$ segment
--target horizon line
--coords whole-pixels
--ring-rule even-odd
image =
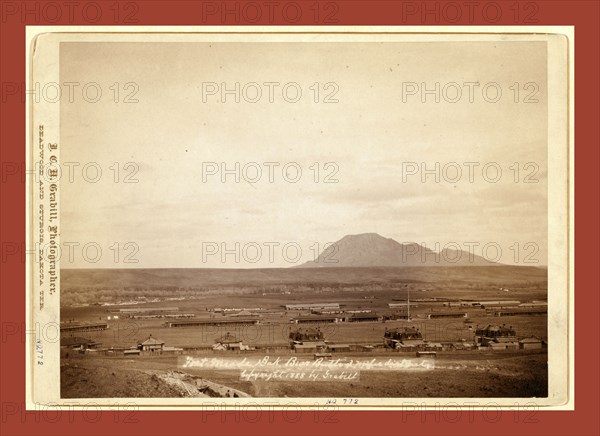
[[[535,264],[537,265],[507,264],[496,263],[488,265],[422,265],[378,266],[342,266],[320,267],[314,267],[308,266],[301,269],[317,269],[321,270],[326,269],[370,268],[457,268],[485,268],[508,267],[515,267],[540,268],[547,269],[549,265]],[[130,270],[153,269],[193,269],[216,270],[263,270],[267,269],[286,270],[293,270],[298,268],[293,267],[269,267],[249,268],[239,267],[241,268],[227,267],[193,267],[79,267],[59,268],[59,270]]]

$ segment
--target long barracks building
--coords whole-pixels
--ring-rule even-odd
[[[69,324],[61,325],[60,328],[61,333],[87,332],[94,331],[100,331],[108,329],[108,323],[91,323],[89,324]]]
[[[168,321],[165,324],[166,327],[173,328],[198,327],[211,326],[234,326],[251,325],[255,325],[259,324],[259,319],[257,316],[252,318],[221,319],[213,319],[215,318],[207,319],[186,320]]]

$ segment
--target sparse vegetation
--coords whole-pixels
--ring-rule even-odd
[[[443,305],[444,301],[506,299],[527,301],[547,299],[547,270],[539,268],[504,266],[481,267],[348,268],[241,270],[164,269],[150,270],[66,270],[61,273],[61,320],[76,322],[108,322],[109,329],[84,333],[105,348],[117,349],[108,355],[100,350],[89,355],[62,354],[61,382],[63,397],[173,397],[187,394],[151,375],[159,371],[166,373],[177,369],[176,356],[142,357],[125,357],[117,350],[129,348],[151,335],[158,338],[168,346],[184,348],[187,355],[213,356],[212,346],[218,337],[230,333],[257,350],[247,355],[293,355],[289,347],[290,319],[301,315],[303,311],[284,311],[284,304],[315,302],[338,302],[342,310],[369,310],[381,314],[391,314],[390,302],[405,301],[410,291],[412,321],[399,319],[382,322],[354,323],[343,322],[319,325],[327,342],[367,344],[373,357],[401,359],[415,355],[382,350],[384,330],[407,326],[418,327],[427,341],[472,341],[477,325],[508,323],[522,337],[547,338],[547,316],[527,316],[495,317],[480,308],[468,307],[470,324],[461,319],[426,319],[430,311],[451,310]],[[282,382],[256,383],[240,380],[239,371],[197,371],[191,374],[257,396],[301,396],[344,397],[350,391],[357,397],[519,397],[543,396],[547,394],[547,351],[541,350],[445,352],[436,359],[436,370],[421,372],[384,373],[375,371],[360,374],[360,381],[349,383]],[[184,313],[207,319],[231,319],[231,312],[215,312],[215,308],[260,308],[260,324],[234,327],[229,325],[179,328],[167,328],[161,318],[128,319],[128,315],[138,308],[148,313],[166,310],[170,313]],[[105,379],[117,381],[115,385],[105,386]]]

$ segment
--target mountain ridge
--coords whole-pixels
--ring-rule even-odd
[[[325,248],[314,261],[305,262],[292,268],[353,267],[391,267],[414,266],[489,266],[502,265],[463,250],[455,250],[446,248],[438,252],[432,250],[417,243],[400,243],[391,238],[386,238],[376,233],[363,233],[359,234],[346,235],[336,242]]]

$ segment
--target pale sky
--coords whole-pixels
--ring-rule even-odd
[[[75,102],[61,101],[61,162],[80,162],[73,184],[63,177],[61,185],[61,242],[98,243],[104,254],[97,263],[89,263],[77,254],[72,264],[63,258],[62,268],[202,267],[225,268],[286,267],[293,265],[294,249],[283,255],[282,244],[293,243],[303,250],[298,263],[314,259],[315,250],[348,234],[375,232],[402,242],[422,243],[434,250],[437,244],[493,243],[502,248],[502,262],[523,264],[523,256],[533,253],[532,242],[540,249],[533,257],[545,266],[547,254],[547,78],[545,42],[469,42],[463,43],[62,43],[60,60],[61,82],[98,83],[103,92],[100,102],[89,103],[75,93]],[[419,94],[402,99],[403,82],[434,84],[480,82],[470,103],[466,86],[458,103],[422,101]],[[219,102],[220,95],[203,96],[203,83],[225,83],[229,89],[256,81],[264,92],[259,102],[236,101]],[[431,169],[454,161],[464,170],[460,181],[435,183],[432,175],[422,184],[420,172],[403,180],[403,162],[425,163]],[[255,161],[263,169],[262,178],[254,183],[242,180],[237,184],[231,174],[223,184],[219,174],[201,177],[204,162],[225,163],[229,169]],[[98,183],[85,182],[80,170],[87,162],[95,162],[104,170]],[[118,264],[114,261],[115,244],[137,243],[136,263],[123,263],[123,256],[133,251],[122,249]],[[284,101],[281,91],[284,83],[297,82],[303,93],[297,103]],[[503,92],[498,103],[485,102],[482,93],[483,84],[496,82]],[[303,170],[298,183],[286,182],[280,169],[290,161]],[[481,168],[489,162],[503,169],[498,183],[486,182]],[[126,162],[137,164],[136,183],[123,183]],[[136,103],[121,102],[134,88],[123,89],[127,82],[137,83]],[[221,260],[222,243],[232,251],[239,242],[240,263],[232,253]],[[537,86],[536,103],[522,102],[534,87],[524,88],[531,81]],[[265,82],[279,82],[271,104]],[[278,162],[272,184],[264,162]],[[336,103],[324,103],[323,98],[337,87]],[[469,183],[467,162],[475,162],[474,183]],[[313,83],[320,84],[319,103],[314,103]],[[323,178],[335,168],[334,183],[323,183]],[[118,104],[110,87],[117,82],[120,89]],[[274,259],[268,259],[269,243],[280,243],[273,248]],[[119,163],[119,183],[115,183],[114,162]],[[519,103],[510,87],[519,83]],[[530,172],[538,183],[522,183]],[[203,249],[219,249],[219,253],[203,256]],[[519,165],[518,183],[514,183],[516,161]],[[318,183],[315,179],[315,162],[320,169]],[[255,244],[262,247],[262,255],[256,255]],[[247,88],[249,98],[254,98],[254,89]],[[295,177],[293,168],[286,175]]]

